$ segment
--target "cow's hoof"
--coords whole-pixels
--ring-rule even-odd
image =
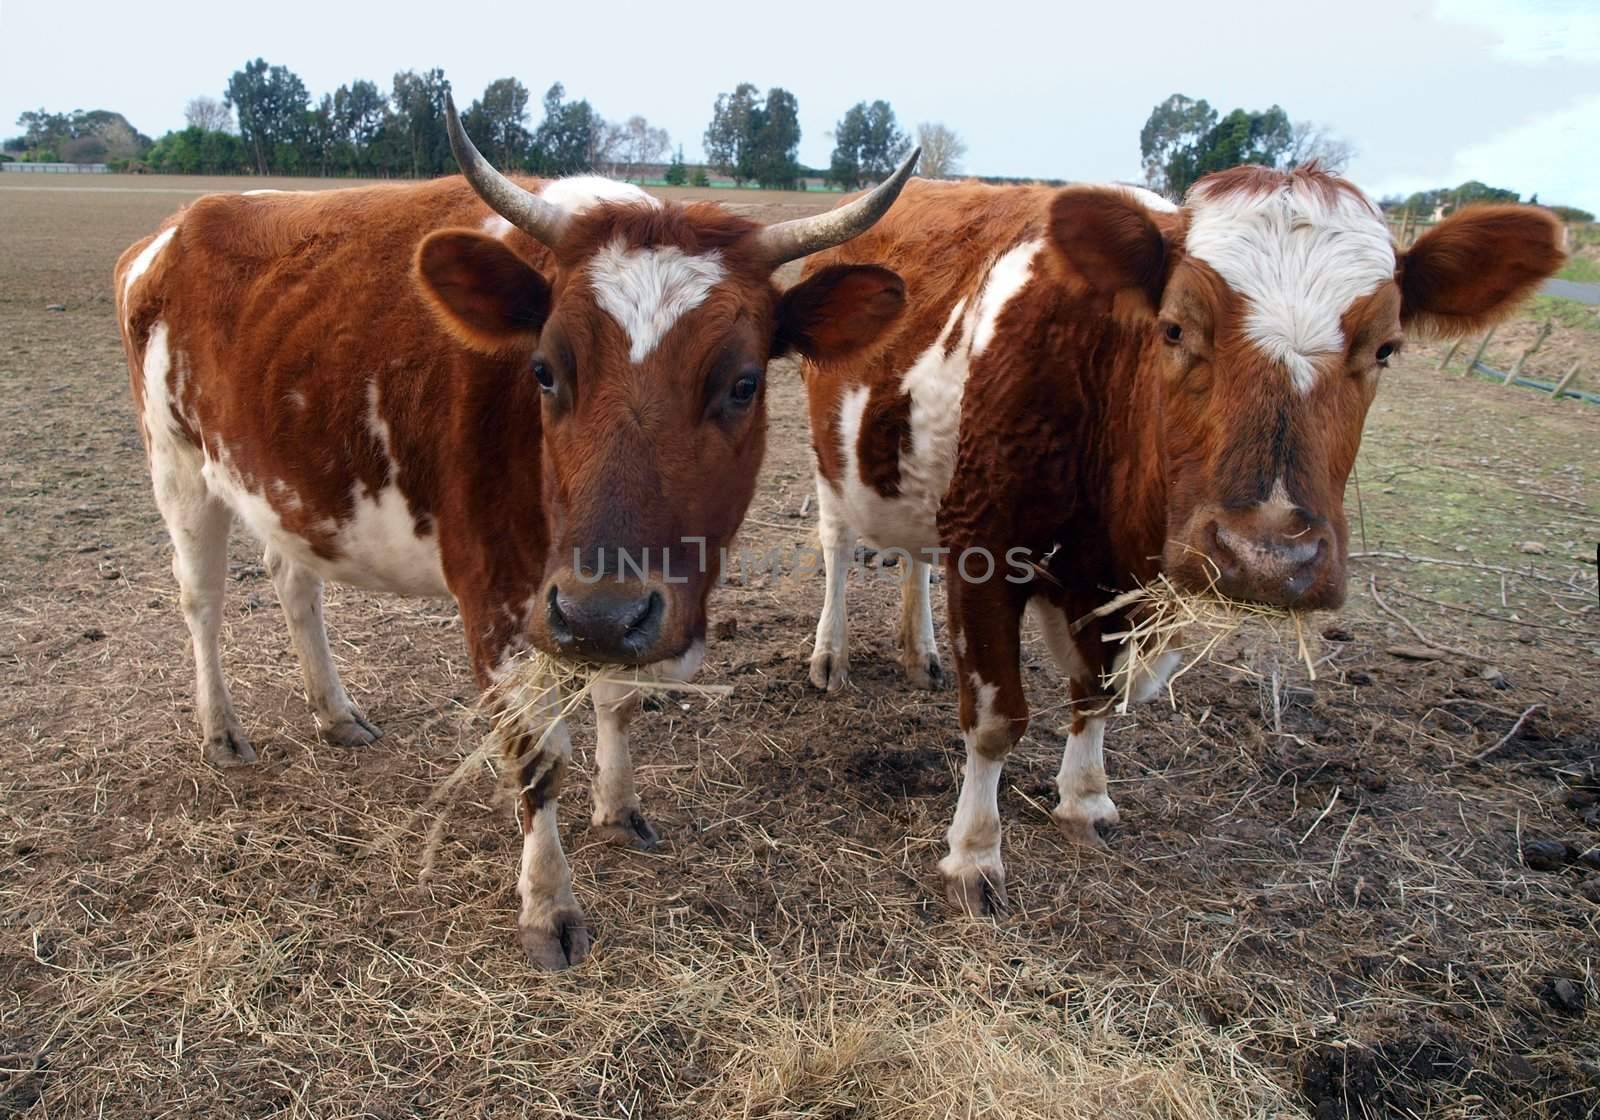
[[[653,825],[638,808],[624,809],[617,819],[591,823],[591,830],[600,838],[610,844],[646,852],[658,850],[661,846],[661,837]]]
[[[944,688],[945,678],[941,663],[936,653],[909,652],[901,654],[901,662],[908,682],[915,688],[934,690]]]
[[[346,715],[320,728],[319,734],[324,741],[336,746],[353,748],[367,746],[381,738],[383,734],[381,730],[356,709],[352,708]]]
[[[208,737],[204,745],[204,755],[207,762],[220,768],[227,768],[251,764],[257,762],[257,755],[250,741],[238,727],[228,727],[219,733]]]
[[[1070,802],[1063,801],[1052,813],[1052,818],[1065,836],[1076,843],[1092,848],[1106,849],[1108,839],[1115,837],[1115,830],[1120,821],[1120,815],[1113,801],[1106,794],[1095,794],[1082,797]]]
[[[592,945],[592,937],[581,912],[574,909],[556,909],[537,924],[519,926],[519,940],[528,962],[535,967],[550,971],[558,971],[581,964],[589,955]]]
[[[974,864],[968,864],[958,870],[952,871],[942,870],[946,896],[951,905],[969,917],[999,917],[1007,911],[1008,900],[1005,888],[1005,875],[1003,867],[999,865],[984,867]]]
[[[810,680],[815,687],[830,693],[839,691],[847,683],[848,671],[848,656],[844,653],[834,653],[826,651],[819,651],[813,654],[810,664]]]

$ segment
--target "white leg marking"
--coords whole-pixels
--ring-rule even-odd
[[[609,842],[648,850],[658,847],[661,839],[642,811],[629,749],[628,725],[640,708],[639,690],[617,682],[596,681],[590,694],[596,715],[596,767],[592,783],[593,809],[590,825]]]
[[[519,909],[518,925],[523,948],[532,963],[556,971],[580,962],[589,954],[590,936],[572,890],[571,870],[560,843],[555,800],[539,808],[524,836],[518,885]]]
[[[590,952],[590,935],[572,889],[571,870],[561,846],[558,828],[559,794],[571,756],[571,738],[564,721],[557,720],[546,728],[530,727],[530,734],[544,736],[536,752],[513,763],[521,767],[518,812],[521,817],[530,794],[543,798],[524,826],[522,859],[518,881],[520,941],[530,963],[555,971],[581,962]],[[548,701],[551,710],[560,705],[552,690]]]
[[[1005,906],[1004,870],[1000,849],[1001,833],[998,806],[998,789],[1003,763],[1000,758],[987,756],[978,749],[975,734],[968,734],[966,766],[955,815],[947,833],[949,852],[939,863],[939,869],[946,881],[948,895],[957,906],[972,915],[991,913]]]
[[[144,422],[154,496],[173,543],[173,572],[179,586],[181,606],[191,635],[196,667],[196,705],[207,759],[217,765],[237,765],[257,758],[235,715],[221,662],[220,632],[227,559],[227,538],[233,518],[227,506],[210,492],[203,475],[203,454],[182,436],[173,417],[169,379],[174,357],[169,350],[166,323],[154,323],[143,358]],[[138,260],[154,259],[153,245]]]
[[[352,703],[341,681],[329,647],[323,611],[323,580],[316,573],[269,547],[265,554],[265,562],[276,589],[301,666],[308,699],[323,737],[337,745],[353,747],[367,745],[382,734]]]
[[[1120,818],[1117,808],[1108,795],[1103,753],[1104,718],[1088,718],[1082,731],[1069,734],[1056,780],[1060,801],[1052,816],[1070,838],[1095,846],[1104,846],[1097,825],[1114,826]]]
[[[847,520],[843,505],[828,482],[819,475],[817,481],[819,531],[825,571],[825,596],[810,664],[810,679],[817,688],[832,692],[844,687],[848,674],[848,641],[846,603],[846,577],[853,558],[855,535]]]
[[[235,715],[221,662],[220,634],[227,559],[227,539],[233,517],[226,506],[207,492],[198,470],[199,454],[185,455],[173,443],[152,441],[151,464],[156,499],[173,544],[173,573],[179,585],[181,606],[191,635],[195,659],[197,708],[207,759],[217,765],[231,765],[254,761],[256,756]]]
[[[932,566],[924,561],[912,560],[903,564],[898,638],[901,662],[908,680],[916,687],[933,688],[942,682],[942,668],[939,661],[933,627],[930,590]]]

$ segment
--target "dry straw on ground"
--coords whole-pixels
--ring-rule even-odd
[[[511,660],[465,718],[486,721],[487,731],[478,747],[466,756],[436,787],[406,826],[389,831],[369,846],[369,850],[388,846],[421,815],[434,815],[422,848],[420,877],[425,883],[433,872],[451,805],[462,782],[480,768],[502,764],[501,775],[522,775],[522,786],[513,792],[520,794],[540,782],[558,757],[543,752],[561,722],[574,718],[599,684],[612,684],[646,694],[681,692],[715,699],[727,695],[732,687],[664,680],[633,669],[560,658],[531,646]],[[534,769],[525,769],[525,759],[542,763]]]

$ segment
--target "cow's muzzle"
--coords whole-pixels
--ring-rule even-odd
[[[1193,517],[1176,568],[1183,584],[1198,589],[1208,588],[1228,598],[1285,608],[1309,610],[1332,609],[1342,604],[1345,591],[1344,557],[1339,538],[1329,520],[1296,508],[1262,505],[1245,511],[1205,510]]]
[[[635,582],[622,583],[605,580],[588,586],[575,579],[549,582],[545,595],[545,620],[550,639],[562,655],[583,659],[637,665],[659,660],[671,653],[661,647],[668,602],[659,589]]]

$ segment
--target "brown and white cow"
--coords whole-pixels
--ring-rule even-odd
[[[487,166],[449,108],[452,143],[467,179],[324,192],[212,195],[196,201],[121,256],[115,274],[117,306],[157,502],[174,544],[174,566],[197,665],[198,714],[208,759],[223,766],[256,758],[231,704],[218,648],[228,532],[236,517],[262,540],[322,735],[340,745],[366,745],[380,734],[341,686],[321,617],[324,580],[409,595],[455,598],[477,680],[485,688],[529,642],[552,653],[645,667],[663,679],[684,679],[699,667],[717,558],[746,513],[764,448],[766,363],[791,349],[818,360],[842,359],[873,338],[904,309],[903,284],[882,266],[838,266],[782,294],[770,278],[778,265],[854,237],[884,214],[909,176],[914,158],[852,210],[762,227],[710,203],[662,203],[631,186],[586,177],[518,186]],[[571,750],[566,730],[518,743],[522,852],[519,935],[531,961],[556,968],[583,960],[591,944],[557,834],[556,802]],[[625,731],[638,699],[615,685],[597,692],[598,742],[593,825],[610,839],[645,847],[658,842],[635,791]]]
[[[1019,668],[1021,617],[1031,612],[1069,683],[1076,708],[1059,773],[1056,819],[1067,834],[1092,844],[1119,815],[1105,788],[1102,679],[1118,648],[1101,640],[1126,624],[1117,614],[1073,632],[1072,622],[1160,571],[1190,589],[1214,584],[1236,598],[1299,608],[1336,608],[1344,597],[1347,530],[1342,501],[1370,402],[1405,333],[1457,336],[1504,314],[1562,261],[1560,226],[1542,209],[1498,205],[1464,210],[1397,253],[1379,211],[1350,183],[1309,166],[1291,174],[1243,167],[1200,181],[1181,208],[1137,187],[1009,188],[915,181],[892,215],[862,238],[807,262],[817,274],[846,263],[885,265],[907,281],[909,309],[892,331],[852,358],[812,360],[806,368],[828,589],[810,666],[814,685],[833,691],[846,681],[845,573],[858,531],[880,548],[907,551],[899,633],[904,669],[923,686],[940,676],[928,598],[930,563],[943,563],[968,763],[942,869],[951,901],[973,914],[1005,904],[997,794],[1002,761],[1029,722]],[[1171,665],[1134,686],[1147,699]]]

